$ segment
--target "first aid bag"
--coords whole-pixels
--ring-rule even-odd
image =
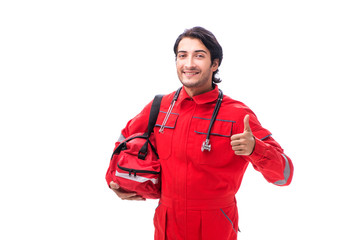
[[[121,142],[117,142],[111,158],[109,167],[106,174],[106,180],[109,186],[111,181],[117,183],[124,192],[133,192],[144,198],[155,199],[160,198],[161,186],[160,176],[161,170],[160,162],[156,150],[155,139],[153,134],[153,130],[159,111],[162,98],[162,95],[157,95],[154,99],[151,107],[148,125],[148,131],[144,133],[136,133],[128,137]]]

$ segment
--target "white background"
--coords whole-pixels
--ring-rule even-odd
[[[119,199],[107,188],[104,177],[115,141],[126,122],[136,114],[157,94],[171,92],[179,87],[172,48],[175,40],[184,29],[199,25],[209,29],[216,35],[224,51],[224,59],[220,68],[221,88],[225,94],[244,102],[253,109],[264,127],[269,129],[294,162],[295,172],[292,184],[284,188],[274,186],[266,182],[260,173],[249,167],[237,196],[242,240],[273,239],[360,239],[359,226],[359,136],[360,24],[358,1],[337,0],[210,1],[82,1],[78,0],[48,1],[9,1],[0,2],[0,102],[1,106],[0,159],[0,239],[153,239],[153,213],[158,201],[128,202]]]

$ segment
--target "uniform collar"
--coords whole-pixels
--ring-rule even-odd
[[[219,90],[217,85],[215,83],[215,88],[212,90],[202,94],[194,96],[193,98],[190,97],[185,90],[183,86],[178,99],[180,103],[181,102],[186,99],[192,99],[197,104],[203,104],[212,102],[217,100],[219,94]]]

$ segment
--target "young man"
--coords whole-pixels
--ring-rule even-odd
[[[266,180],[276,185],[285,186],[290,184],[293,172],[293,166],[290,158],[286,156],[278,143],[271,137],[271,133],[260,125],[254,113],[244,104],[224,95],[218,113],[211,129],[210,139],[207,139],[208,128],[216,105],[218,101],[220,92],[217,85],[221,80],[215,77],[222,60],[222,49],[212,33],[201,27],[196,27],[185,31],[175,42],[174,50],[176,57],[177,74],[183,86],[173,108],[169,108],[175,92],[164,96],[161,104],[160,111],[154,131],[157,148],[162,168],[162,192],[160,201],[154,217],[155,233],[155,240],[188,240],[192,239],[221,240],[232,240],[237,239],[238,226],[238,213],[235,196],[240,186],[245,170],[250,162],[256,170],[262,173]],[[135,133],[146,132],[151,102],[136,117],[129,121],[127,125],[123,130],[119,141]],[[141,201],[142,197],[132,193],[124,193],[115,182],[111,182],[110,186],[121,199]],[[168,118],[164,121],[166,114]]]

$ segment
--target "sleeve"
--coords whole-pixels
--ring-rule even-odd
[[[292,179],[293,173],[294,168],[291,159],[286,155],[285,155],[283,150],[275,140],[270,136],[263,140],[256,138],[255,147],[253,153],[249,157],[250,161],[256,170],[261,172],[267,181],[276,185],[281,186],[286,186],[290,184]]]
[[[271,132],[261,126],[254,113],[250,112],[250,126],[252,130],[253,134],[255,138],[255,146],[253,151],[251,155],[247,157],[249,162],[253,165],[254,169],[262,173],[262,174],[267,181],[274,184],[278,186],[286,186],[291,183],[294,169],[291,159],[286,155],[281,147],[271,136]]]
[[[147,131],[148,122],[149,118],[152,101],[151,102],[147,104],[141,112],[128,122],[124,129],[121,132],[121,134],[118,141],[120,142],[126,138],[136,133],[145,132]]]

